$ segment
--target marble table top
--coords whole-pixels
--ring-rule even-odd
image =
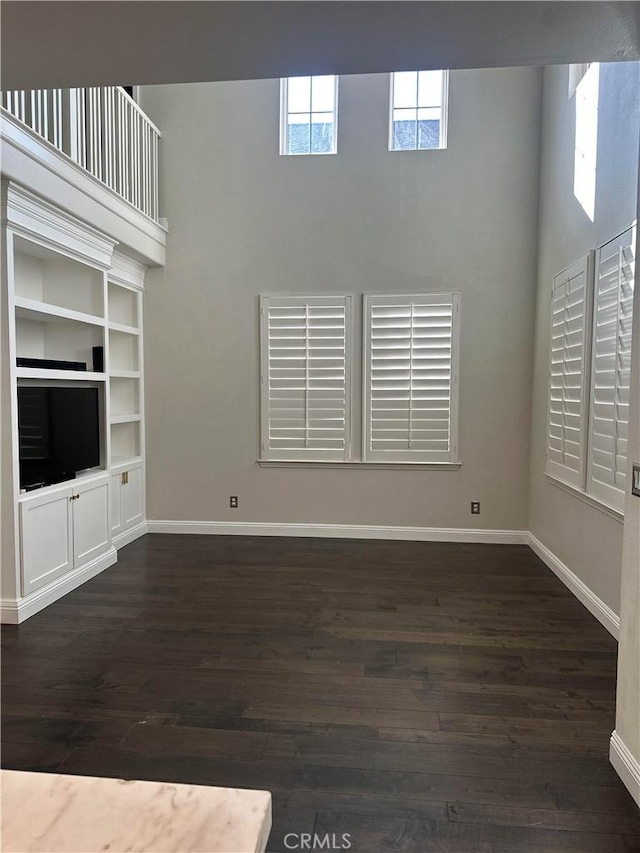
[[[145,853],[264,853],[271,825],[271,796],[269,792],[215,787],[3,770],[0,777],[2,805],[2,850],[6,853],[93,853],[99,851]]]

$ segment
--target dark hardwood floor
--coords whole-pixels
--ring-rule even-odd
[[[354,853],[387,851],[457,853],[627,853],[640,850],[638,811],[608,761],[608,740],[614,725],[616,645],[613,640],[527,547],[372,541],[149,535],[122,550],[115,566],[18,627],[2,630],[2,764],[11,768],[267,789],[273,793],[274,825],[268,850],[285,851],[285,833],[349,833]]]

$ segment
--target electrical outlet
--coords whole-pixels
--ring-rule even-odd
[[[480,502],[478,501],[472,501],[471,504],[471,514],[480,514]]]
[[[238,508],[238,496],[230,496],[229,500],[229,504],[230,508]]]

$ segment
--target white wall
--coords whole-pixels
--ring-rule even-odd
[[[546,434],[551,285],[554,275],[582,256],[629,226],[636,216],[636,192],[639,122],[638,63],[601,64],[600,82],[598,152],[595,221],[591,222],[573,195],[575,120],[575,98],[568,99],[568,66],[548,67],[544,72],[537,299],[532,424],[530,530],[598,596],[616,613],[620,614],[620,588],[623,526],[621,522],[586,504],[549,481],[544,475]]]
[[[540,72],[536,68],[451,72],[449,146],[447,151],[388,153],[388,75],[341,77],[338,155],[294,158],[278,156],[279,84],[277,80],[143,88],[142,106],[162,129],[161,206],[171,216],[166,268],[149,271],[145,299],[145,324],[149,519],[163,519],[401,525],[526,529],[538,164]],[[461,432],[462,467],[459,471],[260,468],[256,463],[258,438],[258,344],[257,295],[264,293],[419,291],[426,288],[462,291]],[[482,515],[470,516],[469,501],[481,500]],[[228,495],[239,495],[240,509],[228,509]]]

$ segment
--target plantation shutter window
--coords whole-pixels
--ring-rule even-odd
[[[546,468],[548,474],[584,490],[586,469],[588,388],[588,360],[593,252],[583,258],[555,277],[552,290],[548,417]]]
[[[266,461],[348,461],[350,453],[350,321],[351,297],[347,296],[261,297],[261,392],[262,414],[261,458]]]
[[[633,226],[599,250],[596,275],[593,326],[592,370],[592,410],[590,440],[589,490],[593,497],[614,508],[623,511],[626,480],[633,307],[635,230]]]
[[[450,293],[431,293],[422,295],[364,296],[364,430],[363,461],[376,462],[448,463],[457,461],[457,423],[459,308],[459,295]]]

